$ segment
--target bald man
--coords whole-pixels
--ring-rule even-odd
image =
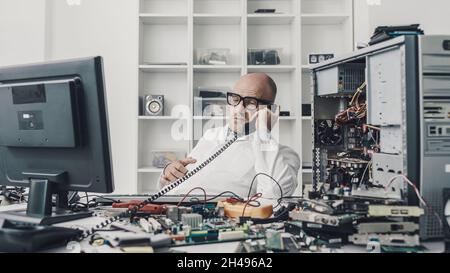
[[[226,191],[232,192],[246,199],[250,190],[251,195],[261,193],[263,198],[276,200],[281,196],[280,187],[281,186],[283,196],[292,196],[297,186],[297,178],[300,165],[300,158],[291,148],[278,144],[273,138],[271,131],[278,119],[278,113],[273,111],[277,90],[275,82],[267,75],[263,73],[254,73],[242,77],[235,85],[232,92],[227,93],[228,111],[228,124],[224,127],[207,130],[188,158],[168,164],[160,176],[160,188],[171,184],[211,156],[236,134],[239,136],[238,140],[207,166],[191,178],[174,189],[170,194],[184,194],[196,187],[201,187],[210,195],[216,195]],[[256,175],[261,173],[265,175],[258,175],[251,190],[251,184]],[[273,180],[277,181],[278,185]]]

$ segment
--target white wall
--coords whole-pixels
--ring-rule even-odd
[[[366,0],[355,0],[355,15],[356,23],[355,27],[356,41],[361,41],[368,42],[376,27],[382,25],[406,25],[420,23],[422,28],[426,34],[450,34],[450,15],[449,17],[450,4],[450,0],[381,0],[381,5],[368,6]]]
[[[45,0],[0,0],[0,66],[11,65],[25,63],[36,62],[44,60],[44,44],[45,36],[43,35],[45,31]]]
[[[137,130],[138,102],[137,87],[138,79],[138,0],[82,0],[79,6],[69,6],[66,1],[56,0],[48,0],[47,15],[47,22],[48,26],[46,55],[50,59],[61,59],[101,55],[104,59],[106,84],[112,143],[112,153],[116,192],[121,193],[136,193],[137,167],[137,157],[136,153],[137,139],[136,134]]]

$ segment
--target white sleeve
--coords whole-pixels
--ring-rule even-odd
[[[300,167],[300,159],[297,153],[290,148],[279,144],[269,136],[271,134],[267,134],[264,136],[260,136],[256,135],[252,144],[255,155],[255,168],[256,174],[261,173],[267,174],[276,180],[280,185],[283,192],[283,196],[292,196],[297,188],[298,182],[298,174]],[[259,175],[255,183],[257,183],[256,189],[257,193],[263,193],[263,198],[272,199],[277,199],[281,197],[280,187],[271,179],[264,175]]]

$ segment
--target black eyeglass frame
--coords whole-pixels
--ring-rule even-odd
[[[231,92],[227,92],[227,104],[234,107],[238,106],[242,101],[243,103],[244,108],[247,108],[246,102],[245,104],[246,99],[252,99],[256,101],[257,103],[256,108],[255,110],[259,108],[260,105],[269,106],[275,106],[274,102],[272,101],[260,99],[253,97],[243,97],[238,94]],[[235,96],[239,97],[239,102],[235,105],[231,104],[229,98],[233,96]]]

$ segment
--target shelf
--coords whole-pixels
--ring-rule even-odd
[[[185,15],[180,15],[160,14],[146,13],[142,13],[139,15],[140,21],[144,24],[148,24],[177,25],[187,24],[189,18]]]
[[[312,120],[312,117],[310,116],[304,116],[303,115],[302,120]]]
[[[352,16],[345,14],[323,14],[317,13],[319,14],[302,14],[301,16],[302,20],[302,24],[307,25],[324,25],[341,24]]]
[[[139,69],[143,72],[147,73],[154,72],[187,72],[187,65],[139,65]]]
[[[228,15],[208,14],[194,14],[194,24],[198,24],[200,25],[204,24],[209,25],[233,25],[240,24],[241,22],[241,16],[239,15]]]
[[[296,121],[298,118],[294,116],[285,116],[287,117],[282,116],[284,117],[279,117],[280,121]]]
[[[306,72],[304,73],[309,72],[311,71],[310,66],[311,65],[302,65],[301,68],[302,68],[302,72]]]
[[[138,169],[138,173],[160,173],[164,170],[159,168],[154,167],[150,166],[152,167],[142,167]]]
[[[313,172],[313,171],[312,167],[307,167],[303,166],[302,169],[302,173],[307,174],[312,174]]]
[[[230,118],[226,117],[210,117],[194,116],[194,120],[227,120]],[[292,116],[289,117],[279,117],[280,121],[296,121],[298,117]]]
[[[249,25],[282,25],[291,24],[295,18],[295,15],[291,14],[248,14],[247,16]]]
[[[228,117],[216,116],[209,117],[205,116],[194,116],[193,119],[196,120],[228,120]]]
[[[241,72],[242,67],[239,65],[194,65],[194,72]]]
[[[296,67],[292,65],[249,65],[248,67],[248,71],[251,72],[291,72],[296,70]]]
[[[138,116],[138,120],[166,120],[173,121],[183,119],[178,117],[164,116]]]

